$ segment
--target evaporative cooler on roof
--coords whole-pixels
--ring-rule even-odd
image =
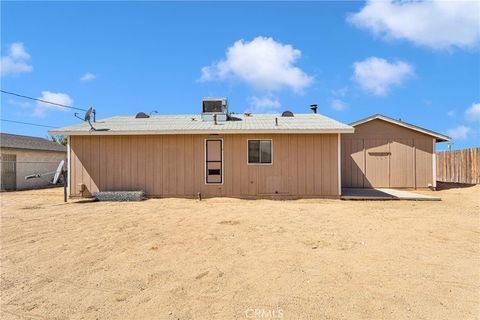
[[[214,114],[218,122],[226,121],[228,117],[228,105],[227,98],[221,98],[207,97],[202,99],[202,121],[214,121]]]

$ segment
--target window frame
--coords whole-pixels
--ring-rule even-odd
[[[274,155],[273,139],[269,138],[260,138],[252,139],[254,138],[250,139],[247,139],[247,150],[246,155],[247,165],[273,165]],[[256,163],[250,163],[249,160],[249,141],[270,141],[271,149],[271,161],[268,163],[260,163],[262,162]],[[259,150],[259,154],[261,154],[261,150]]]

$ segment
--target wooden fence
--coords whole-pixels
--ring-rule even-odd
[[[437,166],[437,181],[448,182],[474,184],[480,184],[480,148],[472,148],[468,149],[449,151],[436,152]]]

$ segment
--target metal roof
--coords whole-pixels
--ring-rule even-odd
[[[378,119],[404,127],[436,138],[436,141],[439,142],[450,141],[451,138],[447,136],[427,129],[408,123],[398,120],[379,114],[375,114],[371,116],[354,122],[349,125],[354,127],[361,124],[374,120]]]
[[[282,117],[277,114],[253,114],[249,116],[242,114],[231,114],[231,120],[215,123],[202,120],[200,115],[153,115],[148,118],[136,118],[132,116],[119,116],[98,120],[92,124],[98,131],[92,131],[88,123],[83,123],[49,131],[50,134],[73,135],[123,135],[168,134],[221,134],[256,133],[353,133],[355,128],[319,114],[297,114],[293,117]],[[276,126],[275,117],[279,120]]]
[[[67,150],[66,146],[61,145],[57,143],[43,138],[37,137],[28,136],[11,134],[4,133],[0,133],[0,148],[32,150],[43,151],[66,152]]]

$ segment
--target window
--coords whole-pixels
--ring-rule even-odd
[[[248,164],[272,164],[272,140],[248,140]]]

